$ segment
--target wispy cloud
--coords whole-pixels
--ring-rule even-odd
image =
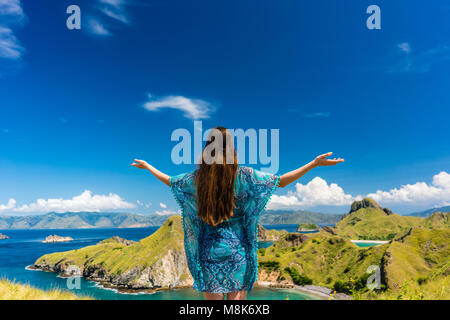
[[[87,30],[91,33],[95,35],[102,36],[108,36],[113,35],[112,29],[117,28],[120,24],[124,25],[129,25],[131,22],[130,14],[128,13],[128,9],[131,5],[136,3],[128,0],[96,0],[94,6],[98,14],[94,16],[89,17]]]
[[[161,211],[156,211],[155,214],[158,215],[162,216],[171,215],[180,215],[181,213],[180,211],[174,212],[176,211],[168,210],[165,210]]]
[[[94,18],[90,18],[88,21],[87,30],[92,34],[100,36],[109,36],[113,34],[100,22]]]
[[[161,202],[160,205],[161,208],[166,209],[167,207],[167,205]]]
[[[25,51],[17,38],[14,33],[13,28],[24,23],[26,17],[23,10],[20,0],[0,0],[0,58],[14,60],[20,59]]]
[[[191,119],[205,119],[210,117],[210,115],[214,108],[211,104],[205,101],[198,99],[192,99],[181,96],[175,96],[155,97],[149,93],[148,95],[149,101],[144,104],[144,108],[150,111],[157,111],[161,109],[168,108],[179,110],[183,112],[185,117]]]
[[[407,42],[404,42],[397,45],[397,48],[399,51],[400,56],[398,61],[393,65],[385,70],[389,73],[424,73],[430,71],[435,64],[450,60],[450,46],[446,45],[442,45],[437,47],[433,49],[418,51],[419,50],[413,50],[411,45]]]
[[[0,212],[16,212],[29,213],[48,212],[52,211],[57,212],[63,212],[70,211],[75,212],[86,211],[99,212],[103,210],[130,209],[135,208],[135,204],[127,202],[116,194],[111,193],[107,195],[94,195],[90,190],[86,190],[79,195],[75,196],[71,199],[56,198],[46,199],[37,199],[35,202],[18,206],[15,199],[10,199],[7,205],[0,205]]]
[[[329,112],[313,112],[315,113],[310,113],[304,114],[304,117],[309,118],[321,118],[319,117],[325,118],[330,116],[332,114]]]

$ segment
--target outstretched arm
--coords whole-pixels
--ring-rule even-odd
[[[284,187],[295,181],[312,169],[318,166],[325,166],[336,165],[337,163],[344,162],[344,159],[339,158],[337,159],[327,159],[327,157],[331,156],[333,152],[328,152],[330,153],[323,154],[317,157],[312,161],[305,165],[297,169],[290,172],[284,174],[280,177],[278,187]]]
[[[131,165],[138,168],[142,169],[146,169],[150,171],[156,178],[168,186],[170,186],[170,180],[168,175],[161,172],[149,164],[145,161],[144,160],[134,159],[134,161]]]

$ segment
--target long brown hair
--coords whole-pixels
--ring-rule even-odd
[[[195,181],[197,188],[197,193],[198,215],[201,220],[213,226],[215,226],[228,219],[233,215],[234,201],[234,185],[237,169],[237,156],[234,148],[233,137],[227,129],[223,127],[216,127],[212,129],[202,153],[199,168],[196,172]]]

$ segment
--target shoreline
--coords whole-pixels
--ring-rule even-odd
[[[265,281],[258,281],[255,285],[255,287],[265,287],[279,289],[290,289],[298,291],[318,298],[322,300],[328,299],[330,298],[334,300],[349,300],[353,299],[351,296],[341,293],[334,294],[331,298],[330,294],[334,291],[332,289],[325,287],[314,285],[308,285],[304,286],[296,285],[288,285],[288,286],[277,283]]]
[[[349,240],[353,243],[372,243],[383,244],[388,243],[391,241],[385,240]]]

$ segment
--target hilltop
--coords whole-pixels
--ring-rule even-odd
[[[343,237],[359,240],[391,240],[397,236],[405,233],[412,227],[417,226],[423,223],[423,218],[402,216],[394,213],[390,210],[382,207],[371,198],[366,198],[360,201],[355,201],[351,206],[349,213],[343,216],[343,219],[336,224],[334,228],[336,233]]]
[[[71,229],[94,228],[126,228],[141,227],[158,226],[162,225],[168,216],[151,215],[147,216],[129,213],[88,212],[72,212],[58,213],[52,212],[47,214],[24,216],[7,216],[0,217],[0,229]]]
[[[71,251],[48,254],[41,257],[34,263],[34,268],[42,270],[56,272],[66,275],[71,272],[69,266],[74,265],[78,267],[81,275],[88,279],[101,282],[108,286],[124,290],[131,289],[154,289],[184,287],[192,286],[192,278],[188,270],[184,251],[182,222],[180,216],[170,216],[165,222],[154,234],[137,242],[132,242],[116,237],[105,240],[95,245]]]

